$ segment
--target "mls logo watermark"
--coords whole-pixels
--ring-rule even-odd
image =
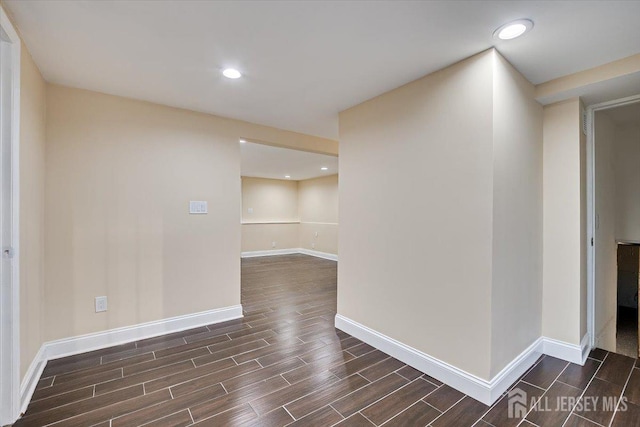
[[[528,412],[527,393],[523,390],[519,388],[514,388],[508,392],[508,418],[524,418]]]
[[[576,411],[577,413],[596,412],[625,412],[628,408],[627,397],[618,395],[608,396],[558,396],[551,398],[545,395],[541,397],[533,396],[529,399],[526,391],[519,388],[514,388],[508,392],[507,398],[508,406],[508,418],[524,418],[530,412],[551,412],[558,411],[567,412]]]

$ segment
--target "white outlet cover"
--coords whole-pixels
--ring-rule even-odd
[[[107,297],[105,296],[95,297],[95,309],[96,313],[100,312],[104,312],[107,311]]]
[[[190,201],[189,204],[189,213],[192,214],[207,214],[208,210],[207,201]]]

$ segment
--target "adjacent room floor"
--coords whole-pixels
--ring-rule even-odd
[[[527,397],[541,403],[531,410],[530,404],[522,414],[527,418],[510,418],[506,395],[490,408],[426,375],[334,328],[333,321],[336,309],[336,262],[301,255],[246,259],[242,260],[242,301],[245,312],[243,319],[163,336],[48,362],[26,414],[15,426],[189,426],[373,426],[497,426],[608,426],[613,417],[613,426],[640,425],[640,371],[635,359],[595,349],[583,367],[549,357],[541,357],[536,364],[516,385]],[[614,397],[611,405],[590,410],[589,405],[574,404],[581,395],[585,403],[589,396]],[[629,401],[624,404],[616,404],[622,394]]]

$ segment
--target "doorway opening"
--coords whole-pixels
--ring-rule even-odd
[[[616,339],[616,352],[630,357],[637,358],[639,354],[638,343],[639,330],[638,327],[638,296],[640,265],[640,245],[623,243],[618,245],[617,256],[617,306]]]
[[[277,255],[304,254],[337,261],[338,227],[338,156],[309,152],[269,145],[245,139],[240,139],[242,208],[241,217],[241,254],[242,258]]]
[[[590,107],[591,131],[588,149],[588,169],[589,231],[594,240],[589,248],[590,262],[588,280],[588,291],[589,305],[588,322],[592,346],[633,357],[638,358],[638,291],[640,262],[640,95],[622,100]]]

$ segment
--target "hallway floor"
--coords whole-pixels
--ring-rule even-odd
[[[220,426],[434,426],[596,426],[631,426],[640,426],[640,369],[635,359],[596,349],[583,367],[545,356],[513,386],[526,393],[525,417],[509,418],[507,396],[490,408],[354,338],[334,328],[336,305],[336,262],[302,255],[242,259],[242,300],[245,318],[51,361],[47,365],[26,414],[15,426]],[[595,405],[588,404],[595,395],[601,397]],[[620,395],[625,397],[625,404],[618,404]],[[532,399],[539,404],[531,410]]]

